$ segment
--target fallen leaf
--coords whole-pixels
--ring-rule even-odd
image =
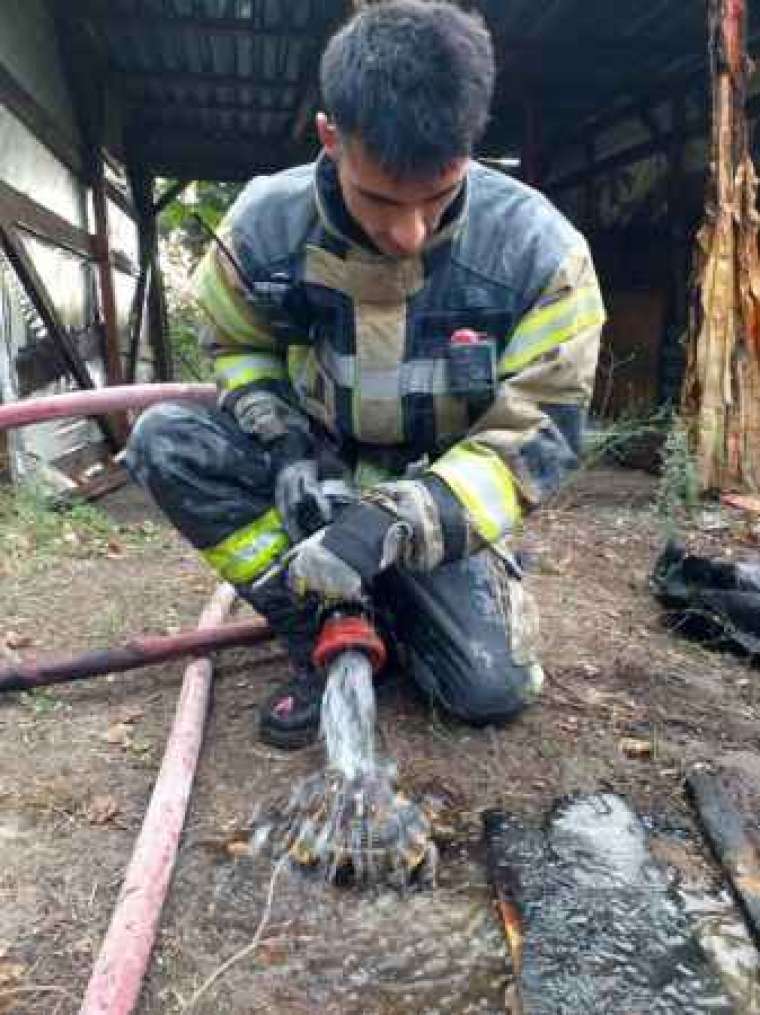
[[[287,961],[288,957],[288,952],[286,947],[283,943],[267,942],[262,942],[258,950],[256,958],[256,963],[265,966],[272,966],[281,965]]]
[[[25,974],[27,967],[25,964],[5,960],[0,962],[0,987],[11,985],[18,982]]]
[[[631,758],[651,758],[653,753],[653,747],[651,739],[647,739],[632,737],[623,737],[619,742],[620,749],[625,756]]]
[[[134,705],[126,705],[119,708],[116,713],[116,717],[115,721],[119,724],[126,725],[130,725],[135,723],[144,717],[144,708]]]
[[[760,497],[754,495],[750,495],[726,493],[722,495],[720,499],[722,503],[728,506],[754,514],[760,514]]]
[[[107,823],[113,819],[119,812],[120,808],[118,803],[114,797],[110,795],[97,795],[88,804],[85,809],[85,816],[90,823],[96,825],[102,825]]]
[[[32,637],[10,629],[2,638],[6,647],[12,650],[27,647],[33,644]]]
[[[130,728],[126,723],[120,722],[116,722],[109,727],[102,738],[106,743],[127,747],[131,745],[131,732]]]
[[[251,851],[249,842],[237,839],[229,841],[225,844],[225,850],[228,855],[237,858],[249,855]]]

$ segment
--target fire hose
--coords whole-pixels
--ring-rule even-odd
[[[212,665],[208,658],[199,658],[186,668],[175,718],[162,763],[110,925],[94,967],[79,1015],[130,1015],[136,1005],[157,932],[161,910],[170,884],[202,742],[203,730],[210,697]],[[0,407],[0,430],[58,418],[93,415],[144,407],[169,399],[189,399],[212,403],[216,396],[214,386],[165,384],[115,387],[30,400]],[[314,663],[324,670],[344,652],[357,650],[366,654],[374,672],[385,662],[385,647],[366,613],[333,609],[324,621],[314,651]],[[231,586],[221,585],[200,617],[199,632],[219,625],[228,614],[236,595]],[[290,553],[277,566],[287,565]]]

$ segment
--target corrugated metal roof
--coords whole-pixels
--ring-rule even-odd
[[[127,114],[127,145],[152,171],[163,175],[235,178],[308,158],[314,151],[313,113],[317,105],[318,60],[328,36],[354,9],[349,0],[56,0],[68,22],[87,33],[88,45],[104,59],[107,72],[122,96]],[[494,155],[514,147],[524,130],[525,104],[530,103],[548,145],[577,131],[580,122],[623,103],[641,101],[652,91],[676,91],[682,82],[704,74],[706,37],[705,5],[699,0],[481,0],[473,5],[483,12],[494,34],[500,73],[492,123],[484,147]],[[760,35],[760,4],[754,4],[752,33]]]

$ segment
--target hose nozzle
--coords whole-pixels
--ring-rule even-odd
[[[312,660],[315,666],[322,670],[326,669],[339,654],[346,651],[362,651],[369,659],[374,675],[385,665],[387,657],[386,648],[374,625],[365,615],[353,615],[337,614],[328,618],[322,626],[312,653]]]

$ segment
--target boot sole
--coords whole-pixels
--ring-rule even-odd
[[[308,727],[301,730],[280,730],[261,723],[258,730],[259,739],[266,744],[285,750],[295,750],[309,746],[318,740],[318,728]]]

